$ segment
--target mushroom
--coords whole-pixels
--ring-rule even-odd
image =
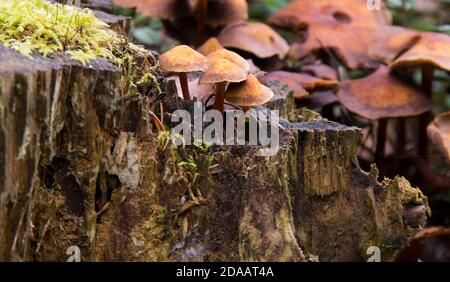
[[[216,58],[212,61],[212,65],[203,75],[198,82],[201,84],[216,84],[216,95],[214,104],[214,108],[222,113],[224,112],[224,99],[226,87],[228,82],[241,82],[247,78],[247,70],[229,60],[222,58]]]
[[[450,112],[446,112],[438,116],[428,125],[427,129],[428,135],[430,139],[435,146],[438,151],[445,157],[446,161],[450,164]]]
[[[211,53],[220,49],[222,49],[224,48],[217,39],[216,37],[211,37],[203,44],[199,47],[198,46],[197,51],[206,56]]]
[[[338,82],[334,80],[326,80],[314,77],[308,74],[304,74],[285,71],[276,71],[270,73],[262,78],[262,82],[274,81],[281,81],[287,85],[294,91],[294,99],[301,99],[305,98],[308,94],[307,89],[308,91],[321,90],[333,90],[338,86]]]
[[[283,59],[287,54],[289,50],[289,46],[285,40],[269,26],[261,23],[254,23],[240,22],[227,27],[221,32],[217,38],[223,46],[241,50],[248,52],[259,58],[269,58],[274,56],[278,56],[278,58]]]
[[[238,83],[231,83],[228,88],[225,95],[226,100],[231,103],[238,106],[242,107],[244,112],[246,112],[252,107],[259,106],[264,104],[270,101],[274,95],[271,89],[265,86],[259,82],[257,78],[253,75],[249,75],[245,81]]]
[[[185,100],[190,100],[190,97],[188,84],[187,73],[191,72],[200,71],[205,71],[209,68],[210,64],[209,60],[204,56],[198,52],[194,50],[188,46],[184,45],[179,45],[168,51],[160,56],[160,65],[162,70],[166,72],[171,72],[178,73],[180,81],[181,86],[183,91],[183,96]]]
[[[439,69],[445,71],[450,72],[450,56],[448,50],[450,50],[450,36],[445,34],[427,32],[425,33],[420,33],[420,39],[410,48],[399,56],[390,64],[390,68],[395,70],[409,68],[421,68],[422,76],[422,86],[423,90],[428,97],[431,98],[433,89],[434,69]],[[421,123],[419,127],[419,154],[425,158],[427,154],[428,142],[426,131],[427,124],[430,122],[430,113],[425,113],[421,119]]]
[[[337,96],[341,104],[350,111],[372,121],[378,120],[378,129],[375,161],[378,165],[384,156],[387,124],[388,119],[418,116],[431,110],[431,103],[429,99],[421,93],[421,91],[401,81],[389,73],[389,68],[382,66],[372,74],[362,79],[346,81],[340,84]],[[404,144],[397,144],[400,146]]]

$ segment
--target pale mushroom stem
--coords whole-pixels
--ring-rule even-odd
[[[181,86],[184,100],[191,100],[189,90],[188,84],[187,73],[179,73],[180,84]]]
[[[222,113],[224,112],[224,102],[225,98],[226,82],[221,82],[217,83],[217,94],[215,98],[214,106],[214,110],[215,109]]]
[[[208,0],[200,0],[198,5],[198,14],[197,25],[198,23],[197,30],[197,45],[201,45],[203,41],[204,38],[206,21],[207,14]]]
[[[377,141],[375,155],[375,162],[378,167],[381,167],[382,162],[384,159],[385,146],[386,142],[387,124],[388,119],[384,118],[379,120],[377,136]]]
[[[420,116],[419,135],[419,155],[426,159],[427,157],[428,138],[427,135],[427,127],[431,119],[431,112],[427,112]],[[428,98],[432,99],[432,86],[434,75],[434,68],[431,66],[423,66],[422,69],[422,88]]]

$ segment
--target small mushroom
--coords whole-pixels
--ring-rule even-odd
[[[178,73],[180,81],[181,86],[183,91],[183,96],[185,100],[190,100],[190,96],[188,84],[187,73],[191,72],[200,71],[205,71],[209,68],[210,64],[209,60],[204,56],[198,52],[194,50],[188,46],[184,45],[179,45],[168,51],[160,56],[160,66],[163,71],[168,72]]]
[[[216,37],[212,37],[209,39],[203,44],[199,47],[198,46],[197,51],[206,56],[211,53],[220,49],[222,49],[224,48],[217,39]]]
[[[227,27],[221,32],[217,38],[223,46],[237,49],[245,51],[255,55],[257,58],[269,58],[274,56],[278,56],[281,59],[285,57],[289,50],[289,46],[285,40],[269,26],[261,23],[254,23],[240,22]]]
[[[377,139],[376,162],[378,163],[382,160],[384,154],[387,123],[388,119],[418,116],[431,110],[431,101],[417,89],[401,81],[389,73],[389,69],[385,66],[381,66],[376,72],[362,79],[346,81],[340,84],[337,96],[341,104],[350,111],[370,120],[379,120]]]
[[[434,70],[439,69],[450,72],[450,55],[448,51],[450,48],[450,36],[445,34],[428,32],[424,33],[420,33],[420,38],[413,46],[403,53],[390,64],[390,68],[396,70],[410,68],[420,68],[422,73],[422,86],[423,90],[428,97],[431,98],[433,90]],[[419,128],[419,154],[425,158],[427,154],[428,142],[426,128],[431,119],[430,117],[430,113],[426,113],[422,116]]]
[[[333,90],[338,86],[338,82],[334,80],[326,80],[317,78],[312,76],[308,74],[304,74],[285,71],[276,71],[270,73],[262,78],[262,82],[274,81],[272,80],[278,81],[277,80],[281,81],[287,85],[294,91],[294,99],[302,99],[308,95],[307,91],[322,90]]]
[[[241,82],[247,78],[247,71],[240,66],[230,61],[223,58],[219,58],[212,61],[212,65],[202,76],[199,81],[200,84],[216,84],[216,95],[214,104],[214,108],[222,113],[223,113],[224,109],[224,99],[226,87],[228,82]]]
[[[244,112],[246,112],[252,107],[259,106],[264,104],[270,101],[274,95],[271,89],[265,86],[259,82],[257,78],[253,75],[249,75],[245,81],[238,83],[234,83],[230,84],[227,90],[225,95],[225,99],[229,102],[235,105],[239,106],[243,108]]]
[[[429,124],[427,129],[428,135],[430,139],[435,146],[438,151],[445,157],[446,161],[450,164],[450,112],[446,112],[438,116]]]

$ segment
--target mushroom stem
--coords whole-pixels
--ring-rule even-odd
[[[406,119],[404,118],[399,118],[397,121],[397,144],[396,148],[398,156],[399,155],[404,155],[406,151]]]
[[[188,84],[187,73],[179,73],[180,84],[181,86],[184,100],[191,100],[189,90]]]
[[[376,165],[380,168],[382,164],[382,162],[384,158],[385,146],[386,142],[387,124],[388,119],[384,118],[385,119],[380,119],[378,125],[377,139],[375,155],[375,161]]]
[[[427,157],[428,138],[427,135],[427,127],[431,119],[431,112],[427,112],[420,116],[419,131],[419,156],[422,156],[425,160]],[[432,86],[434,75],[434,68],[431,66],[423,66],[422,69],[422,87],[424,91],[428,98],[432,99]]]
[[[200,0],[198,6],[197,33],[197,45],[201,45],[201,42],[202,44],[204,38],[206,21],[207,13],[208,0]]]
[[[226,82],[221,82],[217,83],[217,94],[215,98],[214,106],[214,110],[215,109],[222,113],[224,112],[224,102],[225,98]]]

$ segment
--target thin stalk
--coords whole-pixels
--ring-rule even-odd
[[[387,127],[387,123],[388,119],[380,119],[378,125],[377,141],[375,155],[375,162],[379,169],[382,165],[382,163],[384,159],[385,147],[386,143]]]
[[[205,32],[206,20],[207,14],[208,0],[200,0],[198,6],[197,33],[197,45],[201,45],[204,39]]]
[[[191,100],[189,90],[188,84],[187,73],[179,73],[180,84],[181,86],[184,100]]]
[[[419,119],[419,150],[418,154],[425,159],[427,158],[428,139],[427,134],[427,127],[431,119],[431,114],[432,113],[428,112],[421,115]],[[432,90],[433,92],[432,86],[434,75],[434,68],[431,66],[423,66],[422,69],[422,88],[427,97],[431,99],[432,97]]]
[[[224,101],[226,85],[226,82],[221,82],[217,83],[217,94],[215,98],[214,107],[214,109],[218,110],[219,112],[224,113]]]
[[[397,121],[397,140],[396,151],[399,156],[403,156],[405,154],[406,150],[406,144],[407,140],[406,135],[406,119],[404,118],[399,118]]]

